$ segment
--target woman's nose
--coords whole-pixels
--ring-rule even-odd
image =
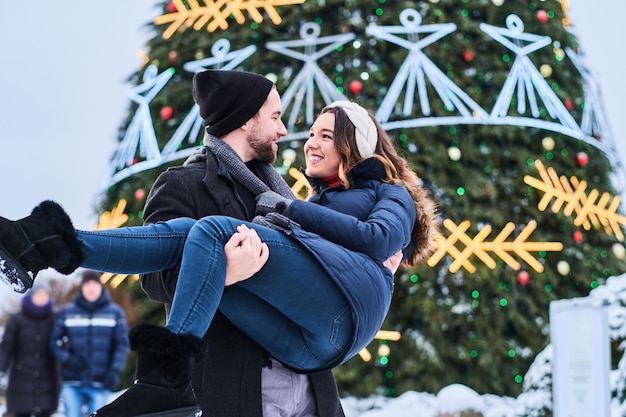
[[[316,141],[315,137],[310,137],[305,143],[305,148],[318,148],[317,139]]]

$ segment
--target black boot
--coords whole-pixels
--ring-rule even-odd
[[[41,270],[51,267],[64,274],[69,274],[79,267],[83,260],[81,245],[76,236],[76,232],[69,217],[60,205],[52,201],[44,201],[32,211],[31,215],[16,221],[12,221],[0,216],[0,279],[5,280],[16,292],[24,292],[32,287],[34,276]]]
[[[194,365],[207,355],[207,345],[203,339],[190,335],[177,335],[165,328],[146,324],[141,324],[130,331],[129,338],[131,349],[137,351],[136,379],[133,385],[123,394],[110,404],[92,413],[90,417],[200,417],[202,412],[196,400],[190,381]]]

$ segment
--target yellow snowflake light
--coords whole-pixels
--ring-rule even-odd
[[[470,257],[474,255],[490,268],[495,270],[496,262],[488,252],[492,253],[501,259],[514,270],[520,270],[521,264],[508,253],[512,252],[524,260],[530,267],[539,272],[544,270],[543,265],[529,253],[536,251],[560,251],[564,246],[559,242],[530,242],[526,240],[538,225],[533,220],[523,228],[514,240],[510,241],[506,240],[515,229],[515,225],[511,223],[507,224],[493,241],[485,241],[492,230],[491,226],[486,225],[473,237],[466,233],[470,226],[470,221],[466,220],[457,226],[451,219],[445,219],[443,225],[451,233],[447,238],[440,234],[435,236],[435,253],[428,259],[428,265],[434,267],[447,253],[455,259],[449,267],[449,271],[454,273],[462,267],[471,273],[475,272],[476,268],[470,261]],[[457,242],[465,246],[462,250],[456,247]]]
[[[205,27],[208,32],[213,32],[218,29],[224,30],[228,29],[227,18],[232,15],[238,24],[243,24],[246,19],[243,13],[244,10],[256,23],[261,23],[264,19],[259,9],[264,10],[275,25],[283,22],[275,7],[280,6],[304,3],[305,0],[191,0],[184,2],[180,0],[172,0],[173,5],[177,11],[159,16],[154,21],[155,25],[170,24],[163,34],[163,38],[168,39],[177,31],[184,31],[190,27],[197,31]]]
[[[302,172],[297,169],[292,167],[288,172],[292,178],[296,179],[296,181],[291,187],[292,192],[300,199],[307,199],[302,195],[306,196],[310,195],[312,190],[310,185],[308,181]]]
[[[396,341],[401,338],[401,334],[396,331],[392,331],[380,330],[375,337],[375,339],[382,340],[392,341]],[[364,362],[369,362],[372,357],[371,353],[366,349],[368,348],[364,348],[359,352],[359,356],[360,356]]]
[[[559,176],[552,167],[545,168],[540,160],[535,160],[534,164],[539,172],[540,179],[527,175],[523,178],[525,183],[543,192],[544,196],[538,203],[539,210],[544,211],[552,201],[551,212],[556,213],[563,209],[563,215],[570,216],[575,213],[574,225],[581,226],[586,230],[590,230],[591,226],[598,228],[603,227],[607,234],[614,234],[619,241],[624,241],[624,236],[620,226],[626,224],[626,217],[617,213],[621,199],[617,196],[611,196],[607,191],[602,194],[594,188],[587,194],[587,182],[574,176],[568,179],[564,176]]]
[[[109,212],[105,212],[99,216],[99,221],[97,225],[92,230],[100,230],[116,228],[120,227],[125,224],[128,220],[128,215],[124,213],[127,203],[126,199],[121,199],[118,203],[116,207]]]
[[[100,230],[118,228],[124,225],[128,220],[128,215],[124,213],[127,203],[126,199],[121,199],[115,208],[109,212],[105,212],[99,216],[99,222],[92,230]],[[108,283],[114,288],[118,286],[127,278],[134,280],[138,280],[139,276],[138,275],[116,274],[106,272],[101,275],[101,281],[104,283]]]
[[[568,27],[571,26],[571,21],[569,17],[569,0],[560,0],[560,1],[562,8],[564,17],[562,19],[564,27]]]

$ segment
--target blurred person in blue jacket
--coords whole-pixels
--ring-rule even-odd
[[[120,373],[124,367],[129,349],[127,320],[123,309],[111,301],[110,295],[100,280],[101,273],[91,270],[84,270],[81,283],[72,303],[66,305],[59,312],[51,333],[49,343],[54,355],[61,362],[62,376],[61,396],[66,417],[81,417],[83,413],[83,405],[86,401],[89,414],[108,403],[111,390],[117,387]]]

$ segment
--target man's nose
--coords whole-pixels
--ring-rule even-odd
[[[287,134],[287,130],[281,118],[278,131],[279,136],[286,136]]]

